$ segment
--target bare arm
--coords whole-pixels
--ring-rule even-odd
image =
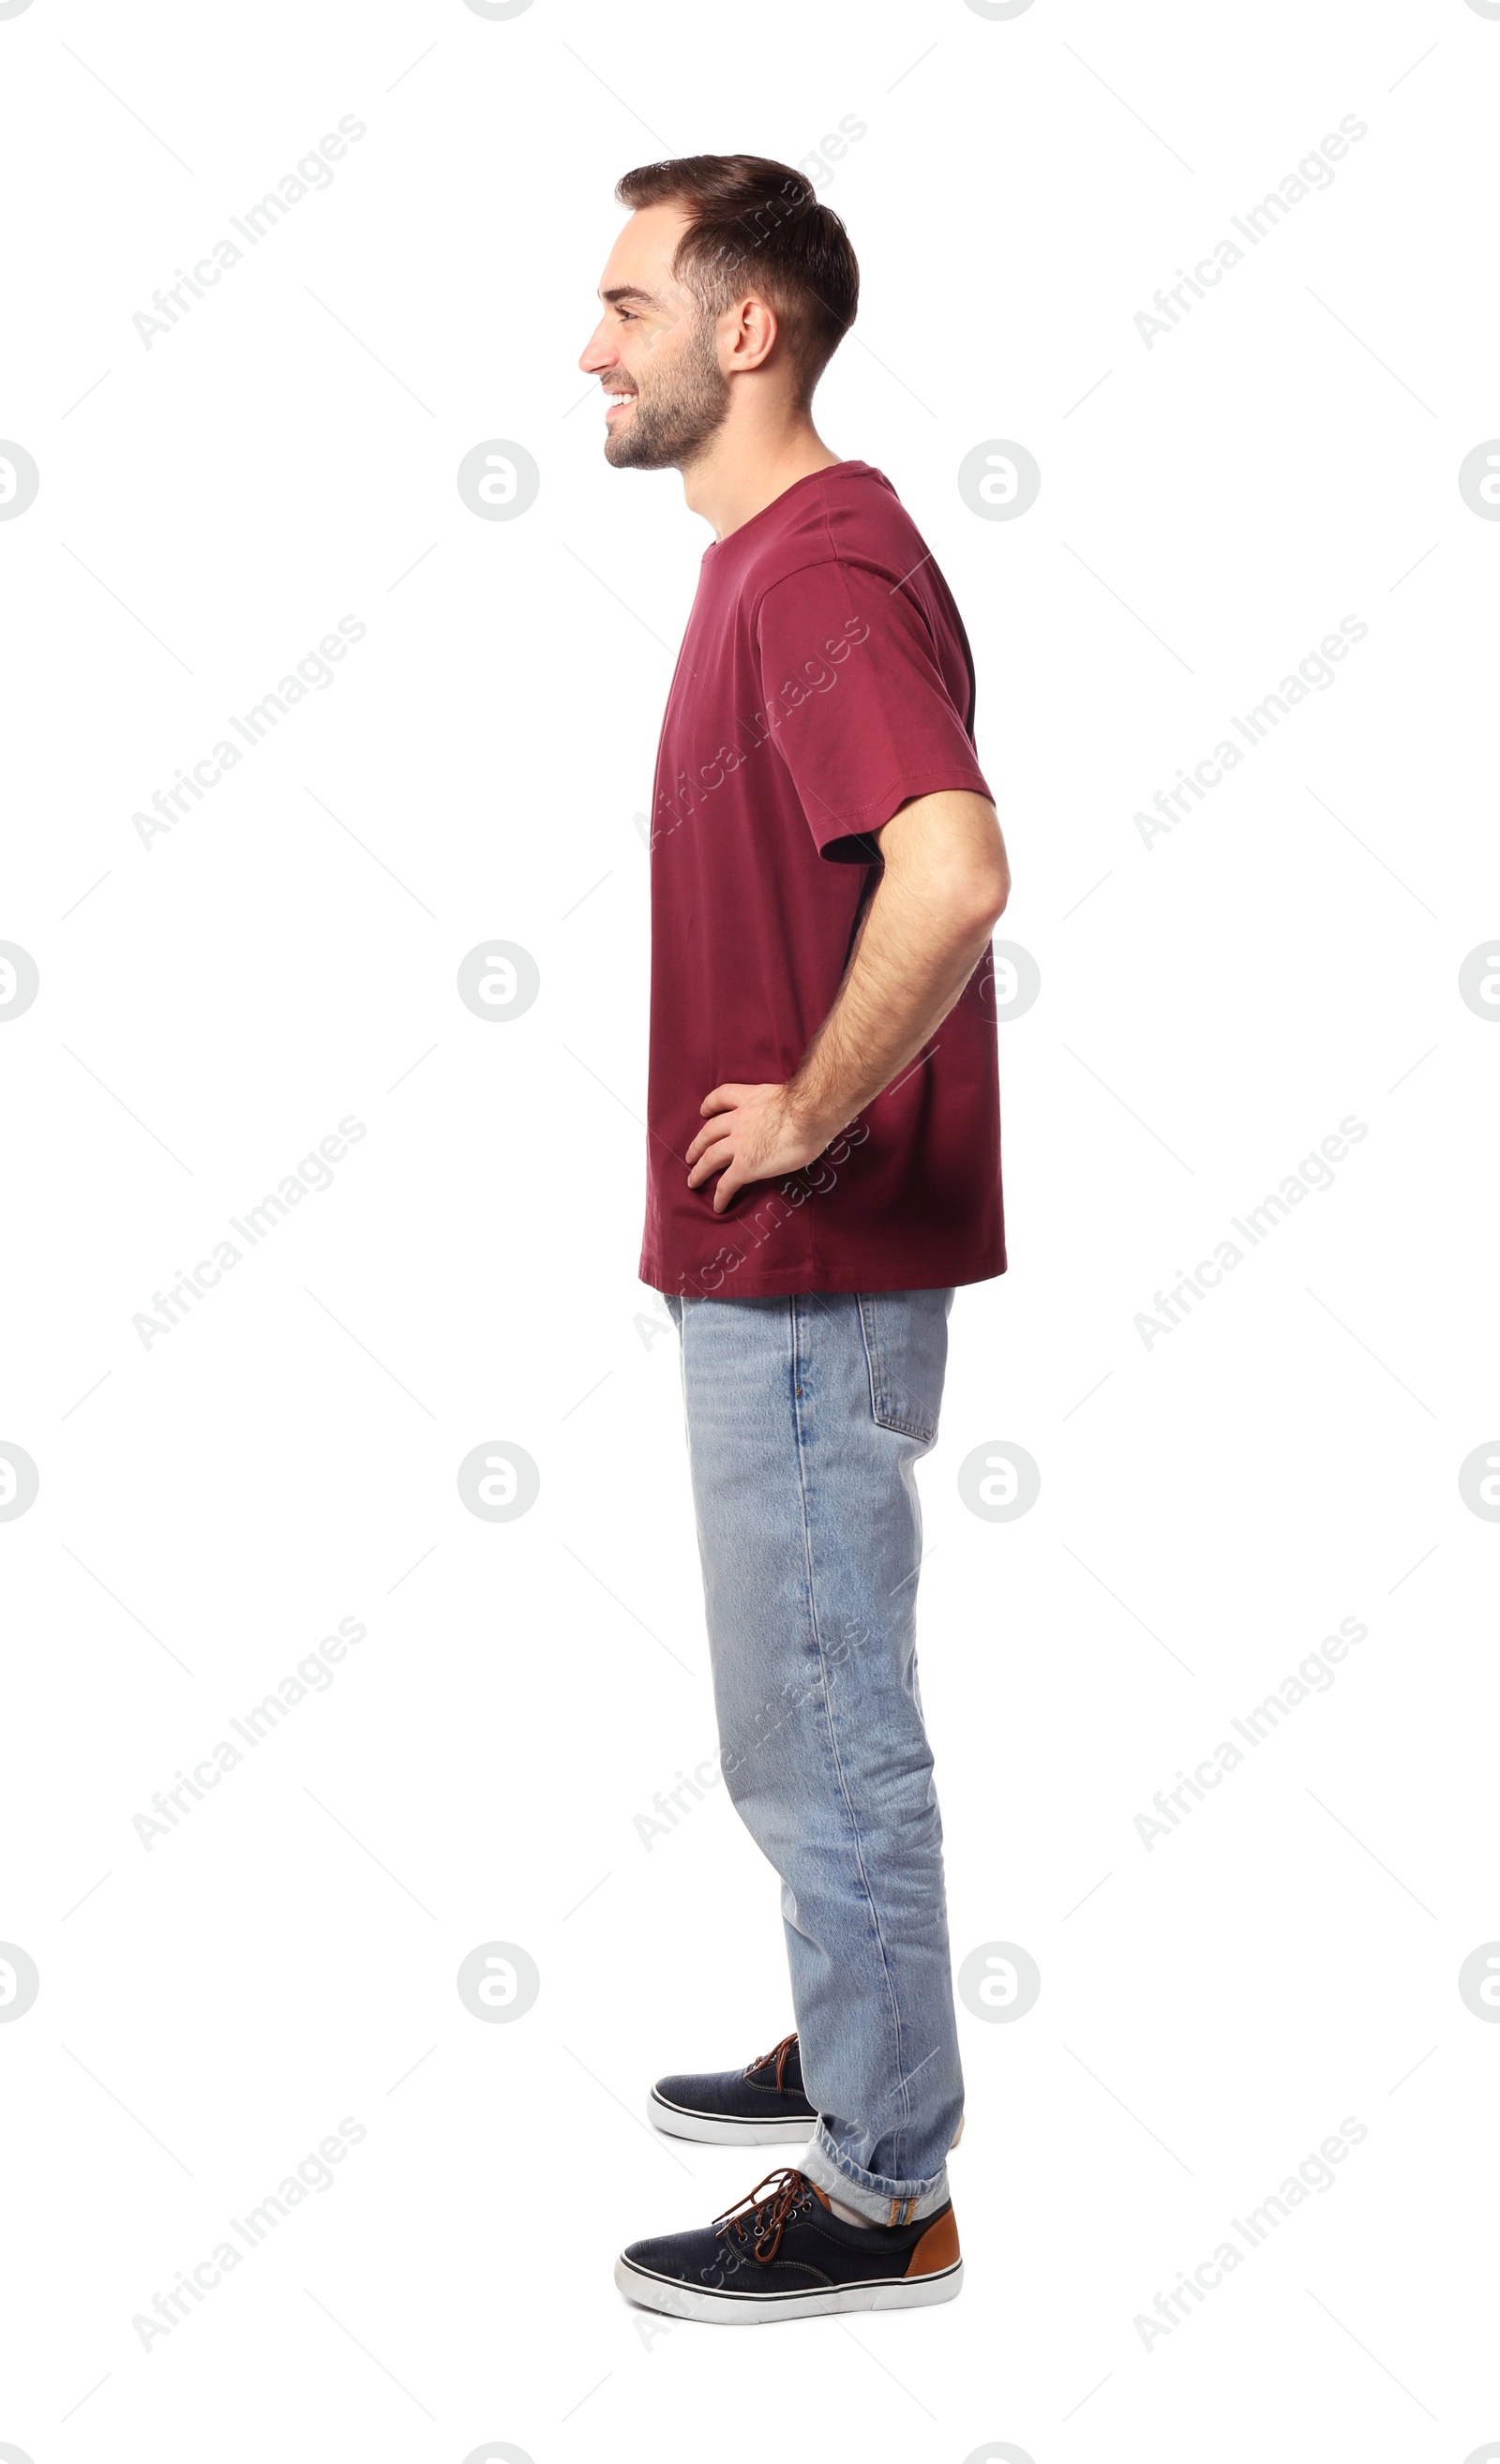
[[[798,1169],[817,1156],[836,1133],[894,1079],[935,1033],[970,979],[1009,894],[1009,869],[994,806],[977,793],[945,790],[912,801],[874,834],[884,864],[839,994],[793,1077],[784,1084],[724,1084],[711,1090],[700,1107],[707,1120],[688,1150],[690,1187],[718,1175],[714,1209],[721,1213],[746,1183]]]

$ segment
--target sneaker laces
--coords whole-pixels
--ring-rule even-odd
[[[801,2171],[786,2167],[772,2173],[715,2221],[717,2231],[741,2244],[748,2233],[756,2259],[764,2265],[776,2257],[789,2216],[811,2203],[812,2188]]]
[[[765,2055],[756,2057],[741,2076],[748,2079],[774,2059],[776,2063],[775,2086],[778,2092],[783,2092],[783,2077],[790,2051],[797,2045],[798,2037],[795,2030],[784,2037]]]

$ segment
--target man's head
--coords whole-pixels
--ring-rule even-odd
[[[857,311],[858,266],[843,224],[794,169],[760,157],[695,156],[642,166],[617,183],[617,201],[632,209],[600,281],[604,314],[579,365],[622,400],[607,413],[606,457],[616,467],[688,469],[707,448],[736,407],[736,386],[748,380],[751,392],[784,419],[805,414],[817,380]]]

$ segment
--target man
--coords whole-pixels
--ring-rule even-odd
[[[688,505],[714,528],[663,721],[651,825],[652,938],[647,1215],[640,1276],[664,1293],[681,1341],[685,1409],[723,1769],[736,1808],[781,1877],[797,2033],[741,2071],[657,2081],[651,2119],[685,2138],[751,2145],[811,2139],[807,2150],[712,2225],[629,2246],[615,2276],[631,2299],[670,2313],[740,2322],[952,2299],[962,2272],[944,2164],[962,2119],[937,1804],[916,1682],[913,1617],[921,1543],[914,1467],[936,1439],[954,1287],[1004,1271],[990,932],[1009,894],[1005,849],[973,744],[974,673],[962,624],[942,578],[886,478],[823,443],[809,409],[816,380],[855,315],[859,271],[844,227],[795,171],[760,158],[701,156],[634,170],[615,191],[629,212],[600,283],[603,317],[580,362],[607,396],[606,455],[614,468],[679,469]]]

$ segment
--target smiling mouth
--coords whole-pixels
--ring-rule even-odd
[[[635,398],[632,392],[615,392],[607,390],[605,396],[607,420],[612,417]]]

